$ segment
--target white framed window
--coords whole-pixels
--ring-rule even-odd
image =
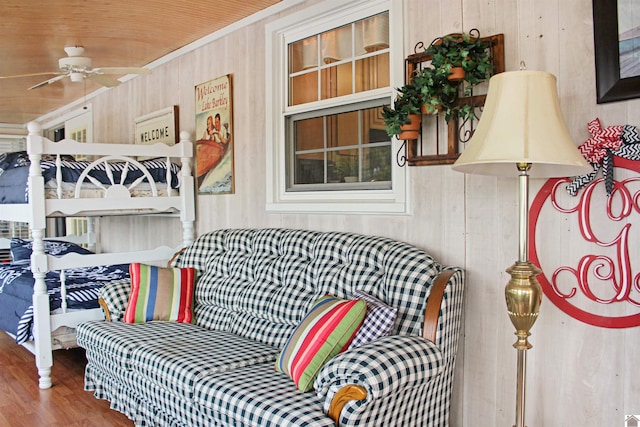
[[[43,135],[52,140],[59,140],[64,138],[71,139],[80,142],[93,142],[93,126],[92,105],[89,104],[80,109],[73,110],[61,117],[42,123]]]
[[[401,0],[338,1],[330,0],[269,24],[266,29],[267,145],[267,211],[358,213],[408,213],[407,171],[395,162],[397,148],[388,136],[381,116],[382,106],[390,104],[396,88],[403,82],[402,23]]]

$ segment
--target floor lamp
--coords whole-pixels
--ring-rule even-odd
[[[584,174],[593,171],[574,144],[566,127],[559,105],[555,76],[547,72],[522,70],[497,74],[490,79],[485,106],[477,128],[467,146],[453,166],[453,170],[466,173],[499,176],[519,176],[518,204],[519,256],[515,264],[506,270],[512,276],[505,289],[505,295],[508,314],[516,330],[517,341],[513,345],[517,350],[516,427],[525,427],[525,401],[526,351],[532,347],[528,340],[530,330],[538,316],[542,292],[536,277],[542,271],[528,260],[529,203],[528,186],[529,177],[566,177]]]

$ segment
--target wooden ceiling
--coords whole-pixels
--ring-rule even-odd
[[[126,0],[1,0],[0,8],[0,77],[22,74],[50,72],[58,71],[58,59],[66,56],[64,46],[85,46],[84,56],[92,58],[93,67],[141,67],[199,39],[280,1],[276,0],[216,0],[212,1],[190,0],[160,0],[148,1]],[[23,124],[84,96],[85,84],[71,82],[69,78],[32,90],[27,88],[56,76],[52,74],[27,77],[0,78],[0,124]],[[90,93],[103,87],[94,82],[87,80],[86,91]]]

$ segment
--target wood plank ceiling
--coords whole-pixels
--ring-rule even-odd
[[[71,82],[68,77],[54,83],[32,90],[28,88],[55,76],[52,72],[59,71],[58,59],[67,56],[63,47],[78,45],[85,46],[84,56],[92,58],[93,67],[142,67],[188,44],[276,3],[281,0],[216,0],[212,1],[190,0],[156,0],[152,1],[118,0],[2,0],[0,6],[0,124],[23,124],[84,96],[85,84]],[[90,93],[102,87],[88,79],[85,90]],[[7,76],[46,72],[51,74],[25,77],[1,78]]]

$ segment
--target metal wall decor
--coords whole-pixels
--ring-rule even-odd
[[[474,119],[460,120],[453,118],[447,123],[442,123],[438,116],[430,115],[422,117],[430,117],[435,125],[435,140],[428,139],[421,135],[416,139],[403,141],[396,154],[396,161],[401,166],[420,166],[453,164],[459,156],[459,145],[469,140],[472,134],[476,124]],[[505,72],[504,47],[504,33],[480,38],[488,43],[494,67],[493,74]],[[409,82],[416,71],[430,62],[432,57],[424,52],[425,44],[419,41],[414,48],[414,53],[405,59],[405,81]],[[477,95],[473,93],[469,96],[460,96],[456,102],[461,105],[470,105],[479,112],[485,103],[486,94]],[[445,131],[440,126],[446,126],[446,149],[441,149],[440,135]]]

